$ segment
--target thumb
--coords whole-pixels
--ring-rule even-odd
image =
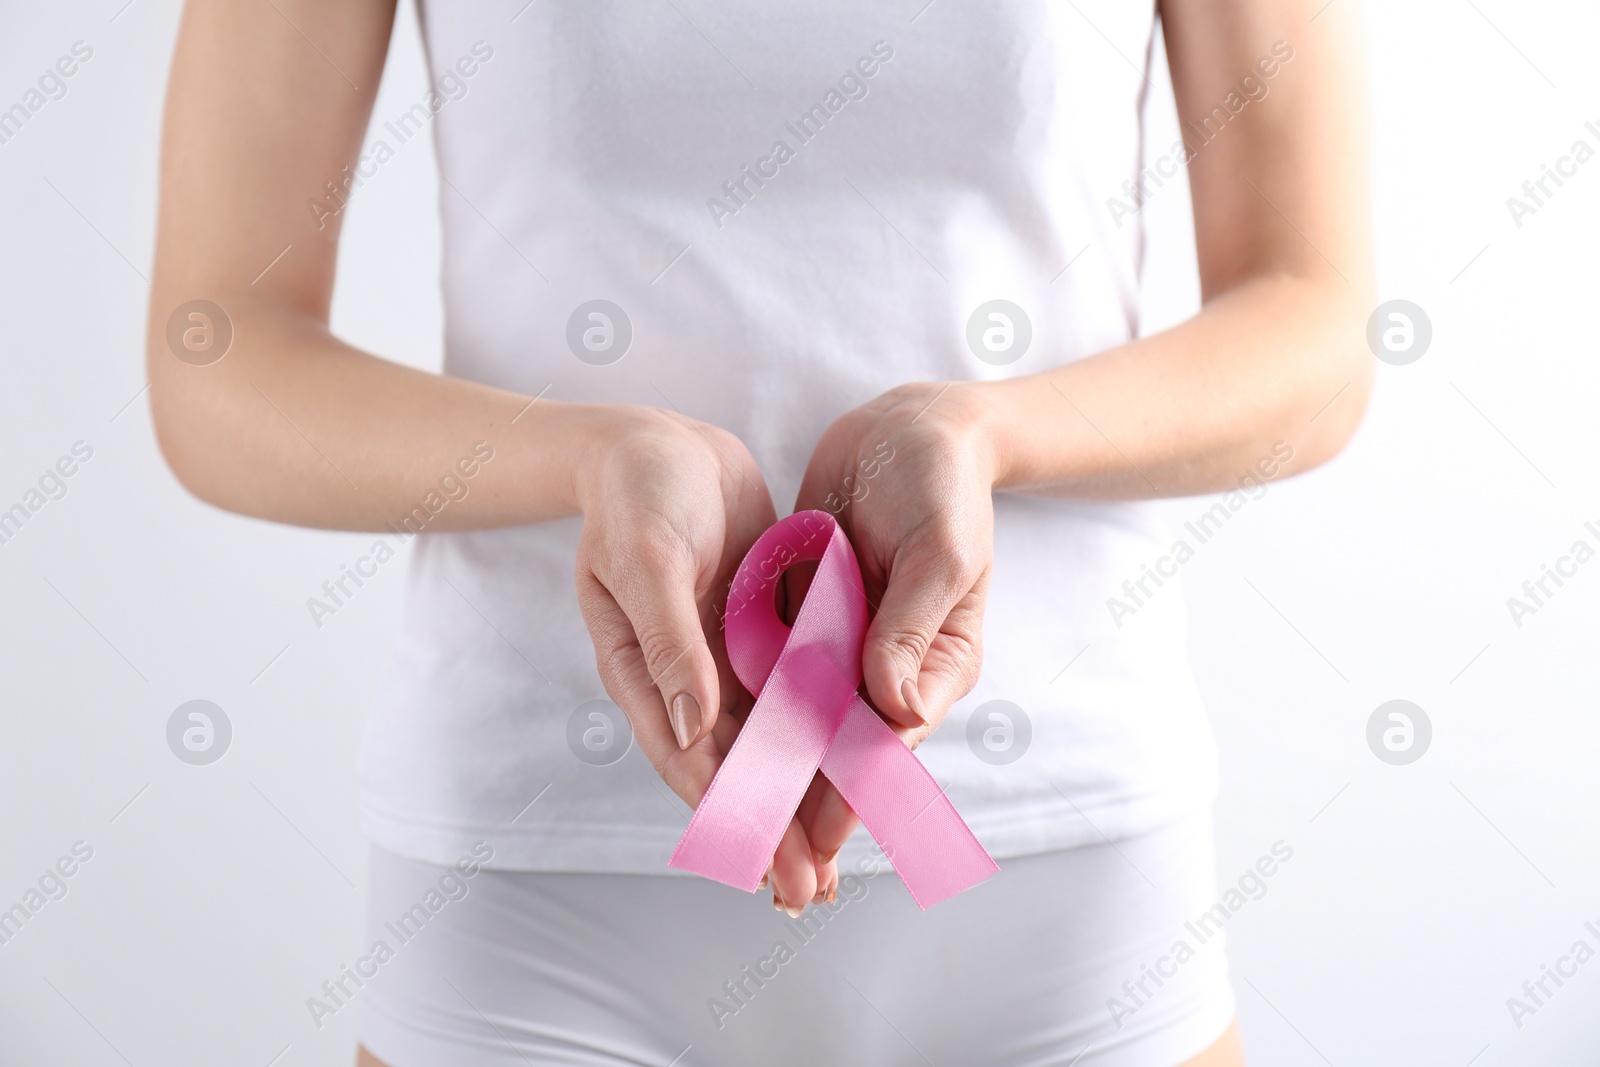
[[[872,703],[892,721],[906,727],[919,727],[930,720],[930,712],[919,684],[925,661],[950,613],[974,585],[955,553],[920,551],[908,544],[894,561],[878,611],[868,631],[863,654],[863,674]]]
[[[629,566],[606,580],[586,568],[579,568],[578,597],[595,644],[597,666],[606,689],[629,716],[642,749],[658,770],[670,765],[673,755],[709,735],[717,717],[720,690],[715,660],[708,644],[693,593],[693,580],[684,567],[658,562],[648,566]],[[693,782],[668,782],[681,794],[695,791]]]
[[[639,568],[616,592],[618,603],[628,618],[638,642],[641,663],[660,697],[673,738],[680,749],[685,749],[714,726],[721,690],[715,660],[702,626],[700,612],[694,596],[692,575],[678,572],[678,567]]]

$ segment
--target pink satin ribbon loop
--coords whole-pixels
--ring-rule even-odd
[[[999,870],[916,756],[858,695],[868,614],[861,576],[853,548],[832,516],[820,511],[799,512],[769,528],[750,549],[735,575],[726,617],[726,641],[733,670],[757,701],[669,861],[671,865],[750,892],[755,891],[816,771],[820,768],[859,816],[923,910],[982,881]],[[778,577],[795,563],[817,561],[818,569],[791,629],[776,613]]]

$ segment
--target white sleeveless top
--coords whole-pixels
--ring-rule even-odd
[[[764,8],[725,0],[426,0],[422,16],[436,93],[407,119],[377,125],[371,137],[391,144],[431,124],[442,173],[446,373],[549,399],[668,406],[738,434],[764,471],[781,515],[789,511],[813,444],[833,418],[902,382],[1007,378],[1085,357],[1135,336],[1142,233],[1135,219],[1114,220],[1106,204],[1140,168],[1142,92],[1154,25],[1150,0],[960,2],[804,0]],[[496,867],[662,873],[689,813],[656,776],[603,691],[573,587],[580,519],[490,531],[417,536],[402,631],[379,687],[361,757],[362,827],[377,845],[445,865],[490,839]],[[1146,583],[1136,611],[1113,614],[1107,603],[1173,545],[1163,523],[1145,503],[1080,503],[998,494],[982,680],[918,754],[994,856],[1026,854],[1143,832],[1204,807],[1214,794],[1215,746],[1186,663],[1184,606],[1177,582]],[[869,845],[859,832],[845,854],[853,863]]]

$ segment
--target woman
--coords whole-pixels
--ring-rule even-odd
[[[750,12],[730,3],[423,2],[421,15],[435,83],[426,98],[368,128],[394,4],[190,0],[179,36],[168,98],[149,360],[156,427],[172,470],[201,499],[250,516],[416,542],[400,642],[380,684],[362,756],[362,826],[371,839],[368,952],[307,1005],[314,1020],[359,997],[364,1064],[685,1063],[1242,1064],[1220,939],[1185,932],[1216,900],[1209,818],[1215,755],[1184,659],[1178,545],[1140,499],[1250,487],[1318,465],[1340,450],[1361,417],[1370,380],[1361,327],[1369,301],[1362,139],[1344,13],[1290,0],[868,5],[819,0]],[[668,874],[665,861],[751,706],[728,666],[719,621],[734,566],[776,515],[773,498],[835,513],[857,552],[875,610],[864,653],[864,694],[921,757],[1003,869],[995,879],[924,914],[916,911],[826,779],[815,780],[768,871],[776,915],[724,886]],[[339,224],[351,189],[430,126],[443,180],[446,375],[425,374],[355,350],[327,330]],[[1142,204],[1186,163],[1192,188],[1204,310],[1175,329],[1137,340]],[[1141,110],[1159,15],[1185,138],[1155,160],[1141,153]],[[201,299],[232,324],[225,359],[181,358],[173,342]]]

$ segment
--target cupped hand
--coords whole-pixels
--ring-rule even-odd
[[[574,472],[574,493],[584,517],[576,565],[577,598],[594,644],[598,669],[606,691],[628,717],[639,746],[669,787],[690,806],[697,806],[730,747],[752,702],[728,664],[718,612],[739,562],[758,536],[776,520],[771,497],[750,453],[737,437],[716,427],[652,408],[620,407],[597,410],[604,424],[598,442]],[[795,915],[816,892],[813,853],[797,819],[782,838],[769,875],[777,903]]]
[[[855,548],[873,615],[864,646],[863,671],[868,700],[913,749],[941,723],[952,705],[974,687],[981,669],[983,616],[993,557],[993,502],[997,458],[988,429],[994,413],[976,389],[953,383],[922,383],[898,387],[834,421],[815,447],[796,502],[796,510],[817,508],[834,514]],[[836,789],[820,773],[814,780],[798,813],[814,855],[819,899],[831,899],[839,883],[835,856],[858,822]],[[787,589],[791,611],[805,579],[791,577]]]

